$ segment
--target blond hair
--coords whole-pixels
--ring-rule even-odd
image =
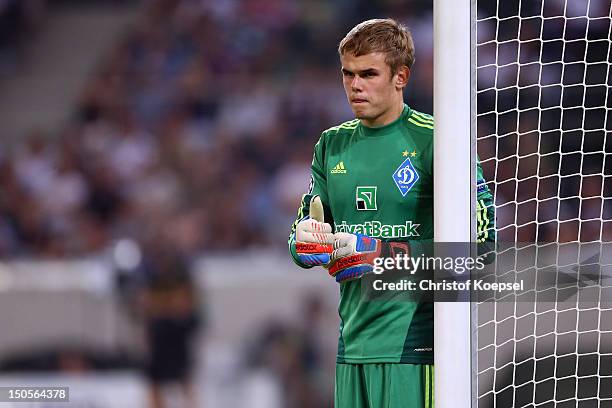
[[[379,52],[385,54],[385,62],[390,66],[392,75],[396,73],[401,66],[406,66],[410,69],[414,63],[415,57],[414,43],[410,32],[406,27],[392,19],[372,19],[363,22],[357,25],[347,33],[340,43],[338,49],[340,56],[347,54],[351,54],[355,56],[360,56],[375,52]]]

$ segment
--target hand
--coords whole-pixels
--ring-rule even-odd
[[[374,259],[380,255],[381,241],[362,234],[355,234],[342,232],[334,234],[334,250],[331,256],[331,262],[328,268],[331,276],[335,277],[336,281],[340,283],[361,278],[364,274],[372,272]]]
[[[409,254],[409,244],[402,242],[384,242],[378,239],[362,234],[343,233],[335,233],[334,250],[331,256],[331,261],[328,266],[329,274],[334,277],[338,283],[340,283],[361,278],[364,274],[372,272],[375,258],[384,257],[394,257],[398,254]]]
[[[334,236],[331,225],[324,222],[324,215],[323,206],[320,197],[315,195],[311,198],[309,215],[300,221],[296,227],[296,251],[299,260],[302,264],[314,266],[328,264],[333,250]]]

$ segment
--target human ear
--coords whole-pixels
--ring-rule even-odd
[[[410,70],[407,66],[403,66],[398,69],[398,71],[395,76],[395,86],[400,89],[405,87],[407,85],[410,75]]]

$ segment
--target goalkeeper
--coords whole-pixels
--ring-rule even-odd
[[[403,89],[407,85],[414,60],[414,46],[409,30],[391,19],[376,19],[363,22],[352,29],[339,44],[343,84],[349,103],[356,118],[324,131],[314,149],[309,192],[304,195],[289,240],[289,248],[295,262],[305,268],[321,265],[327,267],[330,274],[340,285],[339,315],[341,320],[336,369],[335,408],[416,408],[433,406],[433,303],[400,301],[366,301],[361,297],[362,275],[372,271],[373,257],[409,253],[418,241],[433,239],[433,117],[404,105]],[[493,211],[491,194],[478,167],[478,240],[493,240]]]

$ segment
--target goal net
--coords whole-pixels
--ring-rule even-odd
[[[524,274],[537,283],[523,295],[481,300],[472,305],[472,406],[485,407],[612,407],[612,135],[612,101],[611,6],[609,0],[473,0],[472,6],[472,62],[473,86],[472,131],[477,139],[477,150],[487,183],[494,195],[497,243],[519,244],[522,249],[508,252],[517,275]]]

